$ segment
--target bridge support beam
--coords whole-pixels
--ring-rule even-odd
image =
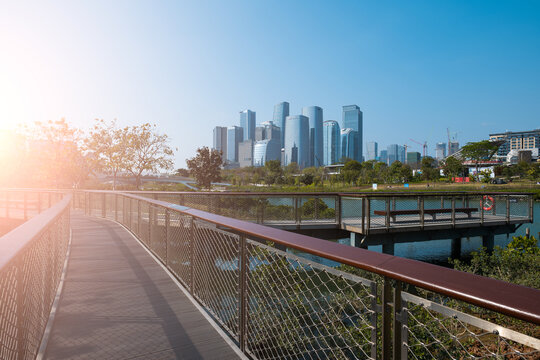
[[[455,238],[451,240],[451,255],[452,259],[459,259],[461,254],[461,238]]]
[[[490,233],[492,234],[483,235],[482,238],[482,246],[487,248],[488,253],[489,252],[492,252],[494,248],[494,234]]]
[[[394,251],[395,245],[393,242],[387,242],[382,244],[382,252],[385,254],[394,255]]]

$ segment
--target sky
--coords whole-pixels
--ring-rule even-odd
[[[410,140],[427,141],[429,154],[434,154],[435,142],[447,142],[447,127],[461,144],[486,138],[494,132],[540,129],[540,1],[383,1],[256,1],[100,1],[22,1],[0,0],[0,128],[13,127],[21,123],[65,119],[75,127],[86,129],[93,125],[94,119],[116,120],[120,126],[153,123],[171,138],[171,146],[176,147],[176,167],[185,167],[185,159],[194,156],[198,147],[212,145],[212,129],[216,126],[239,125],[239,111],[248,108],[257,112],[257,123],[272,119],[273,105],[285,100],[291,104],[291,114],[300,114],[302,106],[317,105],[323,108],[325,120],[341,120],[342,105],[358,104],[364,115],[363,142],[377,141],[380,149],[392,143],[407,144],[410,151],[421,151],[421,147]]]

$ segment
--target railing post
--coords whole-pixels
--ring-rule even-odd
[[[114,194],[114,213],[115,213],[114,217],[115,221],[118,221],[118,195],[116,194]]]
[[[530,195],[528,195],[529,199],[529,222],[533,223],[534,219],[534,201],[532,196]]]
[[[385,224],[387,231],[389,230],[390,226],[390,198],[388,197],[386,197],[385,202],[385,207],[386,213],[385,220]]]
[[[506,198],[506,223],[508,224],[510,221],[510,195],[507,195]]]
[[[421,196],[419,196],[418,199],[418,204],[420,215],[420,225],[421,229],[424,229],[424,198]]]
[[[361,202],[362,210],[362,234],[365,234],[365,219],[366,203],[365,198],[362,198]]]
[[[245,349],[247,340],[247,336],[246,332],[247,328],[247,276],[248,267],[247,264],[248,260],[246,244],[246,239],[244,235],[240,235],[240,248],[239,261],[240,259],[239,268],[240,273],[239,280],[239,340],[240,350],[245,353]]]
[[[342,218],[342,199],[341,195],[337,195],[336,197],[335,204],[336,212],[335,210],[336,218],[336,222],[339,228],[340,226],[341,228]]]
[[[373,360],[377,359],[377,351],[378,329],[378,306],[377,299],[378,301],[377,288],[377,283],[372,281],[370,288],[372,296],[371,301],[371,307],[373,311],[371,317],[371,324],[372,328],[371,335],[371,340],[372,344],[371,349],[371,359]]]
[[[371,200],[368,196],[368,198],[366,198],[366,208],[367,206],[366,213],[366,234],[368,234],[371,226],[371,213],[370,204]]]
[[[141,229],[141,205],[139,200],[137,200],[137,235],[140,239]]]
[[[401,360],[402,354],[402,329],[407,324],[403,324],[402,319],[403,312],[401,294],[401,281],[396,281],[395,283],[393,301],[393,336],[393,360]]]
[[[295,224],[298,225],[300,224],[299,204],[299,198],[300,197],[296,196],[294,198],[295,219]]]
[[[391,305],[392,299],[392,289],[390,279],[386,277],[384,277],[382,296],[382,360],[390,360],[392,352],[391,353],[392,333],[392,309]]]
[[[315,220],[319,219],[319,199],[321,199],[317,196],[315,196],[314,201],[315,201],[314,206],[314,208]]]
[[[190,247],[189,251],[190,261],[190,281],[189,279],[190,291],[191,295],[195,295],[194,282],[194,276],[195,268],[194,270],[195,262],[195,254],[196,238],[196,234],[194,217],[191,217],[190,226]]]
[[[102,217],[105,218],[106,218],[106,194],[104,193],[102,193]]]
[[[451,201],[451,217],[452,227],[455,228],[456,222],[455,203],[455,196],[452,196]]]
[[[481,195],[480,200],[480,222],[482,226],[484,223],[484,201],[488,199],[487,198],[486,195]]]
[[[168,243],[170,228],[169,230],[170,222],[170,214],[168,209],[166,207],[165,210],[165,221],[164,219],[165,225],[165,265],[168,266]]]

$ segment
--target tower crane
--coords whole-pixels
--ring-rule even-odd
[[[427,141],[426,141],[423,143],[422,143],[411,138],[410,139],[410,140],[417,144],[422,146],[423,148],[423,157],[426,157],[427,153]]]

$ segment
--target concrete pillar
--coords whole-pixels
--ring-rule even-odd
[[[387,242],[382,245],[382,252],[385,254],[394,255],[394,243],[392,242]]]
[[[490,234],[482,236],[482,246],[487,248],[488,253],[489,252],[492,252],[494,248],[494,236],[493,234]]]
[[[461,250],[461,238],[456,238],[451,240],[451,258],[454,259],[458,259],[460,258]]]

